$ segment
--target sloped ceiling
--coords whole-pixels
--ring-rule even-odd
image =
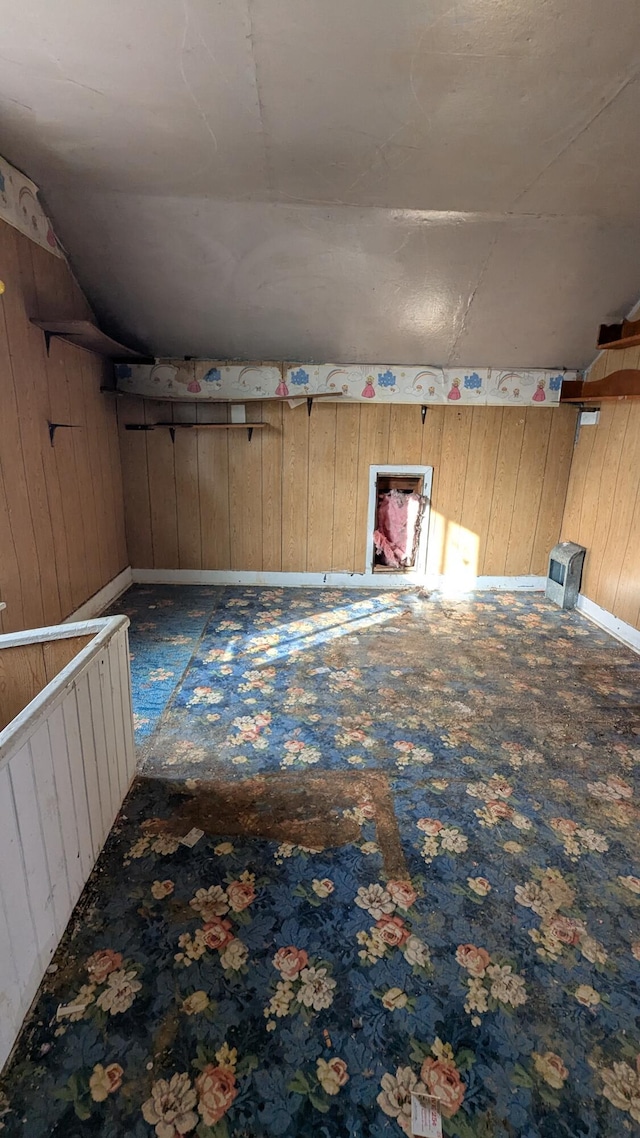
[[[627,312],[640,290],[640,149],[636,143],[640,104],[640,4],[633,0],[410,0],[89,0],[0,0],[0,152],[36,180],[85,290],[106,327],[160,354],[217,357],[554,367],[586,365],[593,357],[597,323]]]

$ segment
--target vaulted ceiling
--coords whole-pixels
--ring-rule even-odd
[[[640,4],[632,0],[343,0],[0,0],[0,152],[36,181],[82,284],[106,327],[161,354],[216,357],[521,366],[581,366],[592,360],[598,322],[626,313],[640,291],[640,149],[636,143],[640,106]]]

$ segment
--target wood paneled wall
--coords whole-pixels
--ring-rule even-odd
[[[601,403],[600,418],[597,426],[581,428],[572,467],[562,528],[562,539],[575,541],[587,547],[581,591],[590,599],[619,618],[640,629],[640,402],[631,399]],[[597,359],[588,374],[588,380],[600,379],[616,370],[640,368],[640,348],[621,351],[606,351]]]
[[[4,729],[35,697],[92,639],[91,634],[26,644],[0,649],[0,732]]]
[[[177,431],[174,445],[168,431],[127,432],[124,423],[176,420],[226,421],[227,408],[221,404],[175,405],[122,397],[118,402],[128,542],[131,564],[139,568],[314,572],[365,570],[369,465],[388,463],[434,466],[433,502],[428,559],[431,572],[513,575],[546,573],[548,551],[558,539],[573,445],[576,412],[570,407],[551,409],[429,407],[423,428],[418,406],[315,403],[310,419],[304,406],[295,409],[273,402],[247,404],[248,419],[269,424],[249,441],[243,431]]]
[[[128,564],[124,528],[121,475],[114,401],[98,391],[111,367],[97,356],[53,339],[49,356],[45,353],[44,334],[29,323],[29,318],[91,318],[91,312],[66,263],[0,221],[0,277],[6,288],[0,299],[0,598],[8,607],[0,616],[0,626],[4,632],[57,623],[69,615]],[[51,447],[47,421],[75,424],[73,429],[59,430]]]

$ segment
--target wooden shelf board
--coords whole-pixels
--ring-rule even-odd
[[[195,398],[180,393],[176,395],[157,395],[125,390],[118,387],[111,388],[103,387],[101,392],[138,399],[144,399],[155,402],[186,403],[190,405],[227,404],[232,403],[241,404],[251,402],[271,402],[287,403],[293,405],[302,405],[309,399],[338,399],[344,396],[344,392],[324,392],[305,394],[291,394],[287,396],[265,395],[253,395],[211,396]]]
[[[635,334],[635,335],[608,342],[600,342],[595,346],[600,350],[620,350],[632,347],[640,346],[640,334]]]
[[[159,422],[152,424],[124,424],[126,431],[149,432],[158,429],[168,429],[172,439],[175,443],[175,430],[216,430],[220,431],[235,430],[243,430],[247,432],[247,438],[250,443],[254,429],[263,430],[270,425],[262,422],[228,423],[211,423]]]
[[[267,427],[268,423],[257,422],[235,423],[212,423],[159,422],[152,424],[125,424],[127,430],[152,430],[157,428],[172,429],[207,430],[234,430],[263,429]]]
[[[84,349],[108,358],[141,362],[150,359],[143,354],[117,342],[101,331],[95,324],[85,320],[42,320],[32,319],[31,323],[41,329],[47,338],[57,337]]]
[[[610,401],[627,398],[640,399],[640,370],[626,369],[614,372],[599,380],[590,381],[576,380],[563,382],[560,397],[560,403],[582,403]]]
[[[623,320],[620,324],[606,325],[601,324],[596,347],[602,350],[619,350],[640,345],[640,321]]]

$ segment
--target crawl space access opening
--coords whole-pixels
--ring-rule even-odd
[[[374,573],[396,573],[422,569],[423,531],[428,502],[425,484],[425,474],[416,472],[400,473],[379,470],[375,475],[375,504],[372,569]]]

